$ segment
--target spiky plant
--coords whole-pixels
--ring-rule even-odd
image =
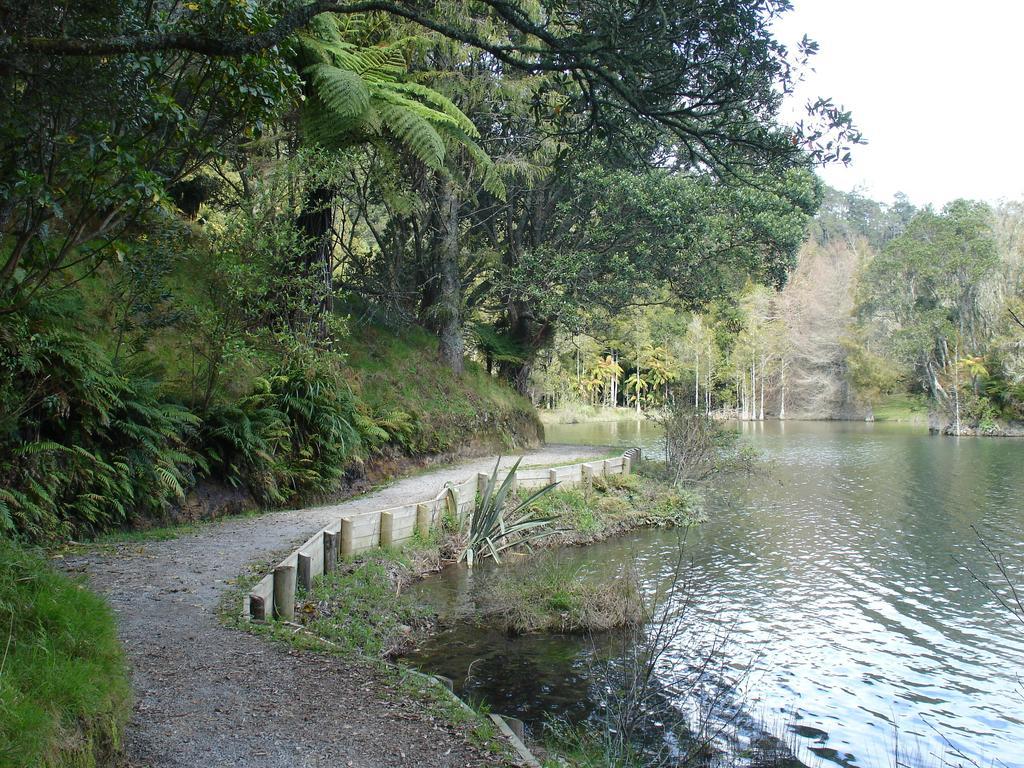
[[[479,559],[490,556],[497,562],[501,562],[500,553],[516,545],[526,545],[558,532],[550,526],[556,517],[538,517],[538,510],[531,508],[536,501],[556,488],[558,483],[549,484],[532,494],[512,509],[508,510],[510,495],[513,489],[513,479],[521,461],[517,460],[502,482],[498,483],[500,457],[474,510],[470,517],[466,545],[459,557],[459,562],[465,560],[470,568]]]

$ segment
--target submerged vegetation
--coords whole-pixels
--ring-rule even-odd
[[[118,749],[131,708],[128,674],[117,637],[112,611],[104,601],[50,566],[41,556],[18,548],[0,538],[0,690],[0,764],[14,768],[66,768],[109,764]]]

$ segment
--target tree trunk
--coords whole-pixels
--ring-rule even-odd
[[[435,326],[439,341],[439,352],[445,363],[457,374],[462,373],[464,368],[464,342],[461,323],[462,294],[459,272],[459,225],[460,203],[452,181],[446,178],[441,181],[441,187],[438,200],[439,218],[439,236],[437,245],[438,273],[440,288],[435,314]]]
[[[320,187],[309,191],[304,206],[298,217],[297,223],[307,243],[300,265],[301,277],[308,281],[310,295],[298,297],[297,305],[288,308],[289,325],[294,331],[303,320],[308,319],[320,339],[326,337],[326,317],[332,306],[332,238],[334,222],[334,191],[327,187]],[[309,317],[303,306],[308,300]]]
[[[695,354],[695,380],[694,403],[695,412],[699,406],[700,380],[699,354]]]
[[[781,420],[785,420],[786,416],[785,409],[786,385],[785,374],[785,358],[783,357],[781,361],[781,381],[780,390],[781,394],[780,399],[780,406],[778,418]]]
[[[760,399],[759,420],[763,421],[765,417],[764,407],[765,393],[765,375],[764,371],[765,363],[765,359],[763,355],[760,360]]]

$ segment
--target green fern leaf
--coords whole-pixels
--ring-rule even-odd
[[[335,116],[344,120],[357,117],[367,109],[370,99],[370,92],[362,78],[357,73],[337,67],[324,64],[318,64],[306,69],[317,90],[317,95],[329,111]]]

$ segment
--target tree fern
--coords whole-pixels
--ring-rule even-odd
[[[463,147],[479,172],[485,189],[500,197],[504,197],[504,186],[488,154],[473,140],[480,135],[471,120],[448,98],[434,89],[408,78],[404,52],[417,38],[405,38],[385,45],[361,45],[352,41],[365,34],[366,17],[350,14],[343,23],[329,14],[322,14],[298,37],[297,63],[307,81],[308,93],[300,120],[308,141],[333,150],[390,137],[422,163],[436,170],[443,169],[449,143],[456,147]]]

